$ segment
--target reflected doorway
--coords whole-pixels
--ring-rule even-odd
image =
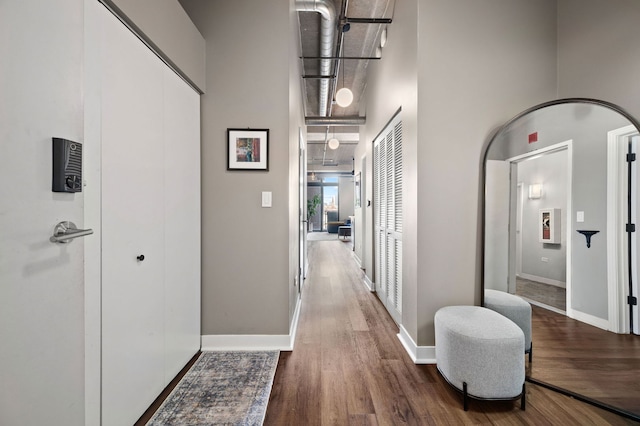
[[[569,191],[567,171],[570,167],[566,146],[562,145],[548,152],[520,158],[512,162],[512,173],[517,183],[515,221],[515,263],[515,283],[510,282],[509,291],[523,297],[531,303],[562,314],[566,314],[567,286],[567,260],[568,256],[566,231],[568,218],[572,216],[567,208]],[[550,220],[552,213],[557,214],[555,220],[560,222],[553,225],[555,235],[551,235]]]

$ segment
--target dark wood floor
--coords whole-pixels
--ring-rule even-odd
[[[547,425],[564,424],[620,425],[636,423],[579,401],[532,384],[527,383],[527,410],[521,412],[518,402],[498,402],[472,401],[467,412],[463,411],[461,395],[452,389],[439,375],[434,365],[414,365],[397,338],[398,329],[374,294],[367,291],[362,283],[362,274],[352,261],[351,246],[340,241],[318,241],[310,243],[311,267],[303,290],[301,314],[294,351],[281,354],[265,419],[265,425],[393,425],[404,424],[427,425],[491,424],[510,425]]]
[[[550,383],[602,402],[634,413],[640,416],[640,336],[611,333],[539,307],[532,306],[532,335],[534,347],[534,360],[528,373],[532,377],[541,381]]]

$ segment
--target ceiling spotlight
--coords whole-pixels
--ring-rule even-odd
[[[328,145],[330,149],[334,150],[338,148],[340,143],[338,139],[334,138],[333,138],[328,141]]]
[[[353,94],[350,89],[344,87],[340,89],[339,89],[336,94],[336,103],[341,107],[347,107],[352,103],[353,99]]]
[[[386,45],[387,39],[387,28],[384,28],[382,31],[380,41],[380,47],[384,47]]]

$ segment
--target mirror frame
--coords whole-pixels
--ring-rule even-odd
[[[486,233],[486,218],[485,214],[486,200],[486,171],[487,157],[490,148],[496,139],[501,136],[504,130],[520,119],[531,113],[548,107],[572,103],[591,104],[607,108],[622,115],[625,118],[640,132],[640,121],[635,118],[625,110],[617,105],[606,101],[592,98],[561,98],[536,105],[523,111],[507,121],[495,131],[484,148],[482,159],[482,173],[481,186],[482,190],[480,207],[481,211],[481,246],[482,254],[480,257],[481,284],[480,293],[481,306],[485,306],[484,300],[485,280],[485,255]],[[633,420],[640,421],[640,415],[608,405],[599,401],[557,386],[536,379],[526,375],[525,380],[536,385],[540,386],[587,403],[594,406]]]

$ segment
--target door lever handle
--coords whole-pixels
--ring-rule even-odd
[[[55,226],[53,235],[50,237],[50,241],[63,244],[70,243],[72,239],[88,235],[93,234],[93,229],[78,229],[76,225],[72,222],[68,221],[64,221],[59,223]]]

